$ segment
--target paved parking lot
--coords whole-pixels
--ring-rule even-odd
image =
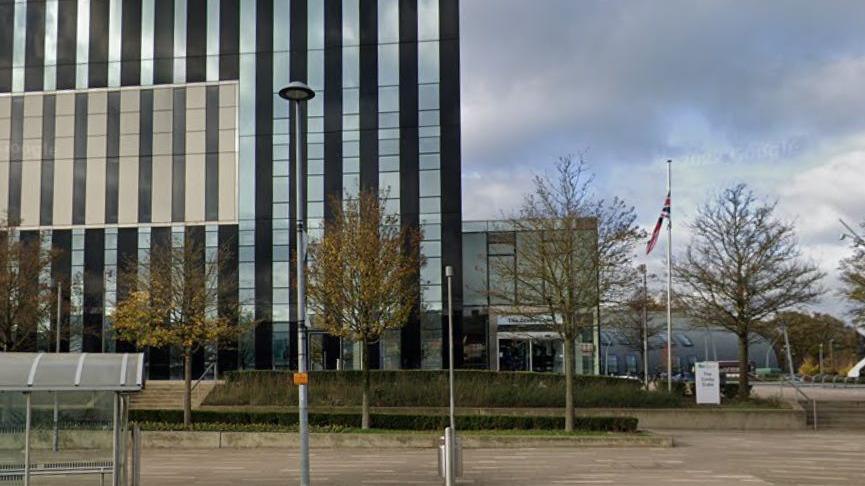
[[[678,447],[665,449],[625,448],[496,450],[491,449],[467,450],[465,454],[465,474],[460,484],[485,485],[564,485],[587,484],[644,485],[721,485],[740,484],[773,485],[865,485],[865,434],[840,432],[678,432],[674,434]],[[144,485],[175,486],[253,484],[297,484],[297,453],[292,450],[260,449],[256,450],[222,449],[218,450],[145,450],[143,479]],[[364,449],[314,450],[311,458],[313,483],[317,485],[441,485],[436,475],[436,459],[433,450],[403,449],[374,450]]]

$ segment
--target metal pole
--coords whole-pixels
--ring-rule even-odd
[[[304,176],[302,152],[301,119],[301,101],[295,101],[295,138],[296,160],[296,216],[297,238],[297,292],[298,300],[297,304],[298,360],[298,373],[306,373],[306,321],[305,278],[306,248]],[[307,384],[299,384],[299,391],[300,470],[300,486],[306,486],[310,485],[308,410]]]
[[[791,381],[795,380],[794,366],[793,368],[792,355],[786,325],[782,325],[782,329],[784,337],[789,371]],[[740,374],[744,371],[740,369]],[[745,369],[744,372],[747,372]]]
[[[26,401],[25,435],[24,463],[24,486],[30,486],[30,448],[31,426],[32,419],[31,404],[31,393],[25,393]]]
[[[456,447],[455,440],[455,409],[454,386],[454,351],[453,322],[452,291],[453,267],[449,265],[445,267],[448,289],[448,330],[449,340],[448,344],[449,352],[449,414],[450,426],[448,431],[446,431],[446,450],[447,454],[446,481],[446,486],[451,486],[455,484],[455,451]]]
[[[58,281],[57,288],[57,301],[55,333],[55,352],[59,354],[60,350],[61,320],[61,316],[62,289]],[[57,391],[54,393],[53,424],[53,433],[52,448],[54,452],[59,452],[59,403]]]
[[[649,385],[648,374],[648,346],[647,301],[647,279],[646,266],[641,264],[639,268],[642,274],[643,292],[642,294],[643,298],[642,306],[643,340],[643,357],[644,379],[644,385],[647,390]]]
[[[667,385],[668,391],[672,391],[672,315],[671,311],[672,273],[672,225],[671,214],[668,214],[667,229],[668,242],[666,251],[667,263]],[[668,197],[671,197],[671,160],[667,160],[667,181]]]
[[[113,425],[112,448],[113,453],[112,470],[112,486],[121,486],[120,477],[120,422],[121,413],[120,394],[116,392],[114,396],[113,415]]]
[[[823,343],[819,343],[819,372],[822,376],[823,372]]]

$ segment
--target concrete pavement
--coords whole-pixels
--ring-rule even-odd
[[[717,485],[740,484],[773,485],[865,485],[865,434],[843,432],[675,432],[677,448],[506,449],[478,449],[465,451],[465,474],[460,484],[485,485],[557,485],[580,484],[654,485]],[[168,450],[144,451],[143,481],[145,485],[176,486],[255,484],[297,484],[297,450],[273,449]],[[387,449],[372,450],[319,449],[312,452],[312,483],[319,485],[441,485],[436,475],[435,450]]]

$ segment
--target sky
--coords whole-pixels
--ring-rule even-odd
[[[700,205],[726,188],[743,181],[768,201],[777,201],[777,216],[795,223],[804,258],[814,261],[826,274],[827,295],[811,309],[844,317],[845,306],[838,294],[838,261],[853,252],[848,243],[840,241],[840,217],[851,224],[865,219],[865,1],[759,1],[755,2],[668,0],[662,2],[579,0],[462,0],[460,13],[463,219],[496,219],[518,206],[534,175],[549,172],[560,155],[582,153],[595,177],[599,197],[621,196],[637,209],[639,223],[649,232],[659,214],[665,193],[666,159],[673,159],[673,252],[683,252],[690,237],[687,225]],[[662,273],[663,242],[645,261],[653,272]]]

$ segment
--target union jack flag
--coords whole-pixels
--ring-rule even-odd
[[[647,244],[646,251],[647,256],[653,249],[656,245],[662,226],[663,220],[666,218],[669,222],[671,210],[671,197],[670,192],[668,192],[660,215],[654,228],[650,239]]]

